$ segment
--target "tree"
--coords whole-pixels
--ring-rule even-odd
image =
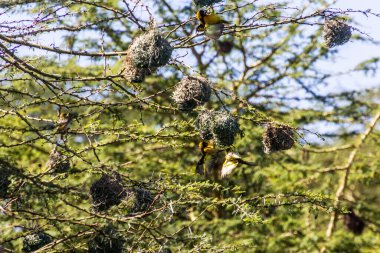
[[[299,1],[298,5],[280,1],[270,4],[259,1],[185,1],[180,3],[166,1],[89,1],[81,0],[59,1],[19,1],[1,2],[0,53],[1,63],[0,118],[0,218],[1,250],[8,252],[205,252],[371,252],[379,247],[379,200],[376,194],[379,188],[379,129],[379,91],[375,89],[354,91],[328,89],[333,79],[356,72],[367,76],[376,75],[378,58],[368,59],[345,73],[327,73],[320,67],[339,53],[339,46],[347,42],[377,43],[354,26],[353,13],[379,17],[371,11],[333,9],[329,0]],[[229,24],[201,27],[204,31],[196,31],[195,12],[202,7],[220,14]],[[221,180],[219,168],[203,167],[212,156],[208,149],[223,162],[228,152],[240,157],[228,160],[233,172]],[[197,146],[203,137],[204,145],[202,151]],[[329,124],[331,132],[324,131],[323,124]]]

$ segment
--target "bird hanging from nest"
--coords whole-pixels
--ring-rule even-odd
[[[215,180],[222,179],[230,175],[238,165],[239,163],[253,166],[257,165],[254,163],[248,162],[244,160],[237,154],[233,152],[229,149],[220,149],[216,148],[213,141],[203,141],[199,143],[199,149],[201,150],[202,156],[198,162],[196,168],[196,172],[201,175],[205,176],[209,178],[214,178]]]
[[[197,11],[196,15],[197,21],[198,19],[201,23],[197,26],[196,31],[201,32],[199,31],[204,31],[206,36],[211,38],[212,39],[217,39],[223,34],[224,26],[225,24],[229,24],[229,22],[225,20],[221,17],[219,15],[208,12],[202,9]]]

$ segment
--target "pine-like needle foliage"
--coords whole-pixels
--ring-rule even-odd
[[[373,50],[370,57],[349,70],[339,60],[356,61],[357,55],[369,41],[374,48],[378,44],[366,36],[366,27],[379,20],[380,15],[370,10],[338,9],[327,0],[273,1],[230,0],[138,1],[43,1],[17,0],[0,2],[0,210],[0,252],[210,252],[375,252],[380,247],[379,224],[379,148],[380,92],[377,88],[378,74],[379,50]],[[201,8],[222,17],[231,24],[197,31],[196,11]],[[356,27],[358,15],[369,15],[362,27]],[[228,177],[219,178],[220,168],[226,173],[233,171]],[[357,48],[340,54],[349,46]],[[216,168],[205,175],[206,168]]]

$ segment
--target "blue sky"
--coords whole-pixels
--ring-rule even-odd
[[[380,45],[373,45],[356,41],[354,42],[351,41],[339,48],[339,52],[333,63],[325,62],[321,68],[324,69],[332,69],[336,72],[343,71],[354,68],[359,63],[365,60],[373,57],[380,56]],[[363,75],[354,75],[339,77],[336,81],[336,88],[355,89],[374,87],[379,87],[380,79],[379,73],[375,77],[367,78],[363,77]],[[349,14],[360,24],[355,27],[368,34],[375,40],[380,42],[380,18],[372,16],[367,16],[358,13],[354,14]],[[335,4],[335,8],[365,10],[370,9],[375,13],[380,13],[380,1],[376,0],[340,0]],[[354,31],[354,34],[359,32]]]

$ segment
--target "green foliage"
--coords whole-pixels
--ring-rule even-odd
[[[11,252],[32,251],[42,247],[44,252],[319,252],[375,252],[379,245],[379,170],[379,131],[377,123],[369,124],[378,114],[379,90],[332,90],[331,85],[345,73],[327,73],[322,66],[339,53],[339,48],[332,50],[324,46],[323,22],[326,17],[350,15],[352,11],[330,9],[328,0],[300,1],[299,6],[281,1],[269,4],[258,1],[166,1],[106,1],[32,1],[13,1],[4,7],[15,7],[2,10],[13,19],[0,28],[1,87],[0,95],[0,245]],[[212,140],[221,147],[238,153],[246,163],[241,162],[231,175],[223,180],[211,181],[196,173],[195,169],[203,154],[198,148],[200,140]],[[230,42],[226,51],[220,48],[220,43],[208,39],[204,33],[196,32],[195,12],[201,6],[213,6],[215,12],[232,23],[224,27],[220,40]],[[375,74],[379,57],[375,56],[360,63],[346,74]],[[351,209],[365,223],[362,233],[353,233],[343,221]],[[337,39],[336,30],[328,30],[328,39],[335,45],[348,40],[347,25]],[[208,79],[203,84],[187,82],[186,76]],[[351,36],[352,44],[359,40],[370,41],[365,37]],[[66,123],[60,115],[76,115]],[[330,236],[325,236],[331,223],[333,228]],[[156,29],[150,29],[154,18]]]

